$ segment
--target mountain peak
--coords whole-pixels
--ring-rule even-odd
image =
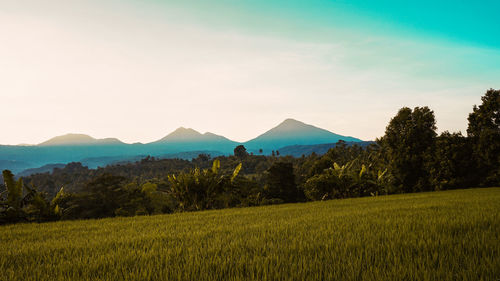
[[[288,118],[286,119],[273,129],[284,130],[300,130],[301,128],[310,127],[314,127],[314,126],[306,124],[302,122],[291,118]]]
[[[191,128],[180,127],[174,131],[163,138],[153,143],[164,143],[172,142],[170,143],[193,142],[229,142],[233,143],[234,142],[222,136],[208,132],[203,134]]]
[[[281,124],[291,123],[300,124],[306,124],[302,122],[292,118],[288,118],[284,120]]]
[[[103,144],[122,143],[121,141],[115,138],[96,139],[88,135],[82,134],[77,134],[71,133],[63,135],[54,137],[46,141],[39,144],[39,146],[47,146],[70,145],[84,145],[99,144]]]
[[[191,128],[179,127],[171,133],[169,135],[173,136],[174,135],[189,135],[198,136],[202,134]]]
[[[251,140],[246,143],[250,149],[276,149],[290,145],[316,144],[331,143],[335,143],[339,140],[352,141],[361,141],[358,139],[346,136],[339,135],[324,129],[313,126],[291,118],[288,118],[275,127],[254,139]]]
[[[94,142],[96,139],[88,135],[82,134],[75,134],[69,133],[71,134],[67,134],[59,136],[54,137],[46,141],[39,144],[41,146],[62,145],[86,144]]]
[[[163,138],[157,141],[158,142],[175,142],[192,141],[199,140],[203,135],[197,131],[190,128],[180,127],[175,130]]]

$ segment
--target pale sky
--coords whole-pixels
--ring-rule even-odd
[[[500,25],[494,16],[500,5],[494,1],[475,2],[425,1],[406,10],[393,1],[381,1],[377,4],[355,3],[360,1],[274,1],[186,0],[182,1],[82,0],[0,0],[0,119],[2,123],[1,144],[39,143],[54,136],[70,133],[85,133],[97,138],[116,137],[125,142],[149,142],[159,139],[180,126],[216,133],[237,141],[247,141],[289,117],[341,134],[371,140],[383,135],[386,125],[401,107],[428,106],[435,111],[439,131],[466,131],[468,114],[488,88],[500,88]]]

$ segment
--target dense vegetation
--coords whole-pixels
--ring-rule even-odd
[[[452,280],[497,280],[500,270],[500,188],[486,188],[385,196],[247,208],[243,208],[164,215],[79,221],[67,221],[39,224],[13,224],[0,227],[0,269],[2,280],[247,280]]]
[[[16,181],[10,171],[3,171],[4,185],[0,187],[2,191],[0,206],[0,223],[9,223],[23,221],[44,221],[64,219],[97,218],[117,216],[127,216],[186,211],[309,201],[450,189],[466,187],[500,185],[500,90],[490,89],[482,98],[482,104],[474,107],[468,119],[467,137],[457,133],[445,132],[437,136],[434,113],[428,107],[402,108],[390,121],[383,136],[375,144],[365,148],[355,145],[347,145],[342,142],[322,156],[313,155],[296,158],[281,155],[277,151],[270,156],[249,155],[244,146],[235,147],[234,156],[223,156],[213,159],[208,155],[201,155],[191,161],[175,159],[157,159],[149,157],[134,163],[110,166],[93,170],[74,162],[61,169],[55,169],[53,173],[37,174]]]

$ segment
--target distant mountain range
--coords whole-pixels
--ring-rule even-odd
[[[38,146],[42,146],[73,145],[102,145],[106,144],[110,145],[117,144],[125,144],[119,140],[115,138],[97,139],[87,135],[81,134],[66,134],[66,135],[54,137],[42,143],[38,144]]]
[[[0,145],[0,170],[10,169],[15,173],[28,169],[36,168],[51,164],[63,164],[71,162],[79,162],[92,168],[124,161],[135,161],[141,157],[148,155],[166,158],[179,158],[190,159],[201,153],[206,153],[215,156],[232,154],[234,148],[238,145],[243,144],[249,152],[256,154],[270,154],[274,150],[279,150],[281,155],[285,155],[289,149],[294,151],[290,154],[295,156],[306,154],[310,147],[304,150],[299,147],[291,148],[289,146],[306,146],[324,144],[333,144],[341,140],[351,143],[362,142],[361,140],[353,137],[340,135],[293,119],[287,119],[277,126],[249,141],[240,143],[209,132],[202,134],[195,130],[181,127],[159,140],[144,144],[140,143],[128,144],[114,138],[96,139],[90,136],[82,134],[69,134],[55,137],[37,145],[20,145],[16,146],[6,145]],[[47,166],[40,170],[49,169],[53,166]]]

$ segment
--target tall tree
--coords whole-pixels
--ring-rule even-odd
[[[433,155],[433,159],[430,170],[430,181],[435,190],[440,190],[469,187],[475,185],[476,169],[472,160],[472,147],[470,139],[465,137],[460,133],[450,133],[446,131],[436,138],[435,149]]]
[[[86,216],[91,217],[110,217],[115,216],[115,212],[120,206],[128,194],[124,187],[125,186],[126,178],[109,174],[104,174],[95,178],[86,185],[87,197],[86,196],[85,208],[88,213]]]
[[[482,98],[482,104],[478,106],[474,105],[473,112],[469,114],[468,120],[469,122],[467,131],[468,137],[472,139],[474,155],[474,161],[477,167],[477,173],[479,177],[480,184],[485,185],[494,185],[500,183],[500,90],[489,89]]]
[[[430,189],[430,185],[428,181],[428,164],[430,160],[435,141],[436,133],[435,117],[433,111],[426,107],[416,107],[412,109],[405,107],[400,109],[396,116],[392,118],[386,129],[385,135],[378,141],[387,154],[389,168],[395,179],[395,183],[400,190],[406,192],[422,191]]]
[[[292,163],[276,162],[269,168],[267,176],[266,195],[268,198],[273,199],[277,198],[281,199],[285,202],[296,202],[299,195],[299,191],[295,182],[295,176],[293,167]]]

